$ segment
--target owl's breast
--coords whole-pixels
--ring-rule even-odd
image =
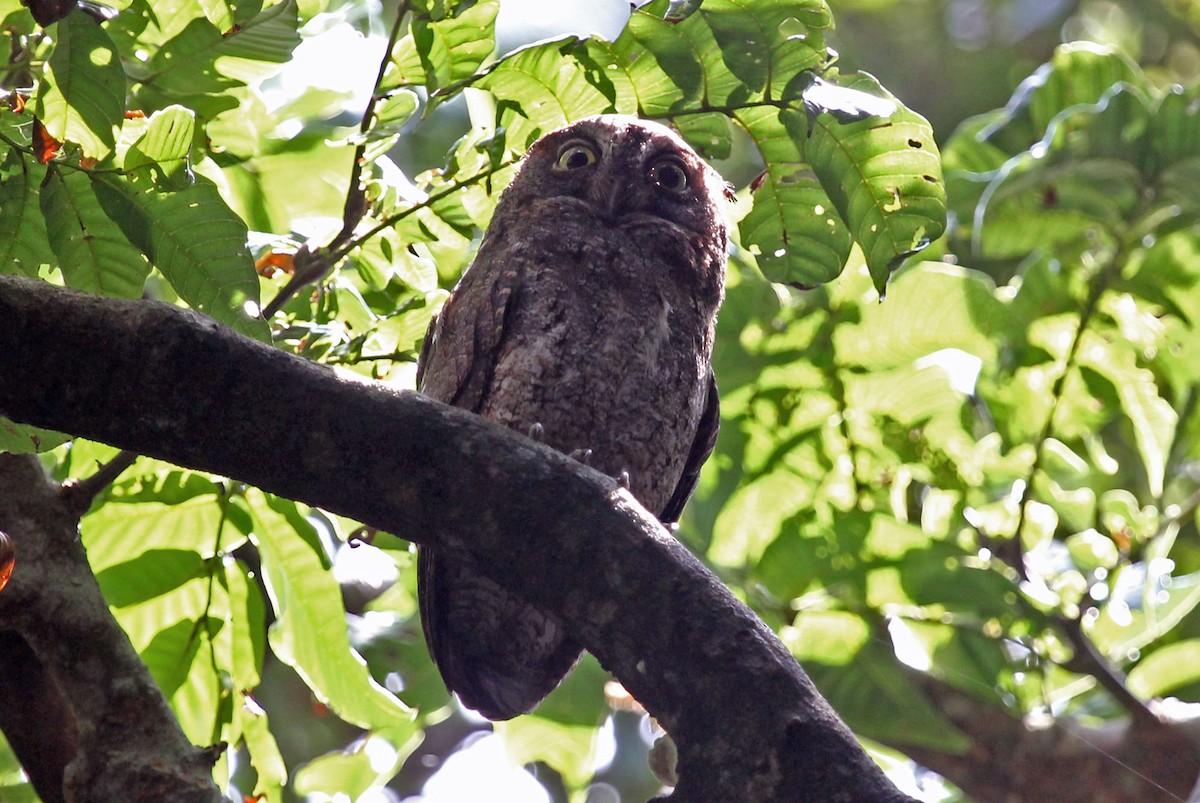
[[[633,283],[617,276],[610,263],[619,255],[594,247],[568,268],[542,263],[525,276],[517,305],[508,323],[483,414],[525,432],[540,423],[547,444],[564,452],[592,450],[591,466],[611,475],[629,472],[632,492],[652,511],[661,512],[678,482],[703,409],[712,336],[712,315],[706,315],[695,302],[655,281]],[[647,263],[640,270],[662,272],[664,266]]]

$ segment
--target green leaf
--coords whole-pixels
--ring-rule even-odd
[[[732,140],[729,117],[719,112],[702,112],[697,114],[680,115],[673,119],[673,124],[682,137],[706,160],[728,159],[732,150]]]
[[[1082,570],[1089,572],[1101,567],[1109,569],[1117,565],[1120,558],[1119,551],[1114,541],[1094,529],[1088,529],[1068,537],[1065,542],[1073,563]]]
[[[956,348],[979,357],[986,365],[993,360],[997,347],[990,334],[1002,323],[1004,307],[994,296],[990,280],[981,274],[941,263],[922,263],[901,274],[891,286],[887,302],[864,308],[861,323],[841,325],[834,333],[834,345],[840,362],[876,369],[905,365],[915,359],[945,348]]]
[[[375,108],[374,117],[376,127],[386,126],[393,127],[403,124],[419,107],[418,96],[410,90],[401,89],[394,92]]]
[[[100,160],[112,153],[125,110],[125,74],[116,48],[98,23],[82,11],[75,10],[54,26],[57,45],[46,66],[45,80],[39,88],[35,101],[35,113],[51,136],[58,140],[79,143],[85,155]]]
[[[802,71],[817,67],[827,59],[823,33],[832,26],[832,17],[824,0],[809,0],[805,2],[770,2],[763,0],[708,0],[688,23],[698,25],[701,19],[707,24],[718,46],[725,65],[743,87],[756,96],[779,98],[785,95],[789,86]]]
[[[742,245],[754,253],[759,267],[769,279],[806,287],[820,284],[838,277],[848,259],[852,244],[851,236],[828,194],[804,159],[801,150],[806,137],[807,119],[801,111],[761,106],[739,110],[735,116],[754,140],[766,164],[766,169],[752,187],[753,206],[738,225]]]
[[[219,31],[227,31],[233,27],[234,23],[233,11],[225,0],[197,0],[202,8],[205,16]]]
[[[823,33],[833,25],[825,0],[792,0],[783,3],[766,0],[710,0],[697,12],[680,21],[663,19],[668,4],[658,1],[635,11],[613,48],[617,63],[626,71],[635,86],[642,115],[656,117],[699,106],[726,107],[726,111],[758,101],[785,99],[799,74],[820,66],[828,58]]]
[[[278,71],[290,58],[300,41],[296,3],[288,1],[269,7],[227,35],[204,17],[191,18],[186,26],[154,52],[147,66],[148,74],[142,85],[141,98],[143,107],[154,108],[179,103],[195,110],[205,118],[238,106],[238,99],[228,94],[229,89],[268,77]]]
[[[764,475],[740,488],[725,504],[715,524],[708,558],[714,563],[727,566],[741,566],[758,561],[767,546],[793,517],[811,506],[813,490],[807,479],[787,470],[779,470]]]
[[[1171,404],[1160,396],[1154,376],[1149,370],[1138,367],[1133,347],[1127,343],[1117,344],[1088,331],[1084,333],[1077,354],[1078,364],[1095,372],[1110,382],[1118,397],[1122,411],[1131,423],[1151,494],[1156,498],[1162,494],[1166,462],[1169,456],[1178,416]]]
[[[1145,596],[1145,604],[1135,609],[1121,605],[1116,614],[1108,604],[1102,608],[1102,615],[1087,629],[1087,634],[1101,652],[1116,660],[1127,659],[1131,650],[1141,650],[1172,631],[1183,622],[1191,621],[1191,616],[1200,604],[1200,574],[1174,575],[1170,587],[1160,587]],[[1109,581],[1115,583],[1119,577]]]
[[[381,790],[400,768],[404,761],[420,742],[420,735],[414,736],[415,727],[410,725],[385,728],[366,734],[345,750],[327,753],[312,760],[296,773],[293,789],[297,794],[331,798],[344,796],[348,799],[360,799],[369,792]]]
[[[1140,89],[1146,88],[1146,80],[1140,69],[1126,57],[1113,49],[1086,42],[1076,42],[1059,46],[1050,60],[1019,86],[1006,107],[1004,116],[979,134],[982,140],[990,140],[1011,154],[1026,150],[1043,138],[1051,125],[1098,103],[1116,84],[1124,82]]]
[[[119,493],[84,517],[81,523],[81,535],[94,571],[100,574],[110,567],[122,564],[149,550],[199,550],[201,558],[213,557],[212,549],[221,547],[217,542],[224,516],[217,500],[218,489],[211,481],[198,475],[177,471],[168,476],[154,477],[154,484],[140,496],[126,497],[122,494],[143,485],[144,477],[136,476],[113,490]]]
[[[60,169],[51,164],[41,188],[40,202],[46,223],[48,238],[58,258],[58,265],[68,286],[98,294],[132,298],[139,297],[150,268],[141,252],[130,243],[121,230],[105,213],[100,204],[88,175],[78,171]]]
[[[225,692],[213,653],[213,639],[219,637],[226,624],[217,612],[224,609],[223,589],[204,578],[196,578],[165,595],[142,605],[119,609],[115,612],[119,622],[170,703],[185,733],[193,743],[210,742],[221,725],[219,703]]]
[[[48,451],[71,439],[69,435],[28,425],[18,424],[0,416],[0,452],[10,452],[16,454],[39,453]]]
[[[53,263],[54,255],[47,238],[45,219],[40,208],[38,187],[45,176],[45,168],[14,150],[9,152],[0,163],[0,272],[36,277],[40,265]],[[1,117],[8,112],[0,112]]]
[[[282,787],[288,776],[286,765],[274,736],[271,732],[266,712],[246,694],[239,707],[239,719],[242,735],[249,757],[250,763],[257,775],[253,792],[255,796],[265,796],[266,800],[282,800]]]
[[[1159,697],[1173,690],[1200,681],[1200,639],[1193,638],[1160,647],[1140,661],[1128,674],[1129,689],[1135,694],[1144,699]]]
[[[887,118],[869,117],[842,123],[831,113],[822,113],[814,119],[805,154],[831,201],[862,248],[877,289],[882,293],[889,277],[902,259],[920,250],[943,233],[946,217],[946,200],[937,145],[928,121],[896,102],[896,110]],[[843,82],[846,86],[875,95],[883,91],[872,77],[861,74]]]
[[[1200,109],[1197,105],[1197,99],[1200,94],[1200,84],[1188,87],[1172,86],[1161,100],[1153,116],[1150,131],[1152,153],[1156,160],[1155,167],[1159,169],[1185,159],[1192,158],[1200,153]]]
[[[96,573],[96,578],[110,606],[121,608],[145,602],[173,591],[192,579],[207,576],[208,570],[205,561],[196,551],[181,549],[151,548],[128,561],[109,566]]]
[[[161,172],[164,178],[181,177],[186,181],[187,159],[195,132],[195,112],[182,106],[173,105],[152,114],[148,120],[146,130],[128,149],[121,165],[127,172],[152,164]]]
[[[261,670],[264,658],[265,606],[258,586],[244,565],[235,561],[225,561],[223,579],[228,592],[230,614],[227,664],[233,685],[233,716],[256,773],[254,795],[266,795],[269,800],[280,800],[282,784],[287,780],[287,769],[269,725],[267,714],[251,695],[261,682]]]
[[[422,85],[431,93],[450,84],[471,77],[495,49],[494,30],[495,20],[500,4],[492,0],[486,0],[472,6],[455,17],[434,21],[419,16],[413,20],[410,31],[397,44],[392,54],[393,71],[386,76],[382,88],[386,89],[398,86]]]
[[[162,273],[185,302],[240,332],[266,341],[269,335],[266,323],[257,314],[259,295],[258,278],[246,244],[247,228],[240,218],[229,209],[213,183],[202,176],[196,176],[193,184],[178,192],[160,192],[146,176],[132,176],[127,180],[105,173],[93,174],[94,187],[101,204],[126,235]],[[247,305],[252,305],[255,314],[249,313]]]
[[[478,83],[496,98],[499,122],[506,130],[505,136],[510,149],[523,150],[542,133],[590,115],[608,113],[636,114],[636,97],[622,72],[603,69],[610,58],[604,49],[571,37],[525,48],[503,60]],[[586,65],[574,56],[578,53],[598,60]]]
[[[270,643],[276,656],[295,669],[316,696],[345,721],[367,728],[411,727],[412,713],[372,679],[363,661],[350,647],[341,592],[328,564],[324,550],[311,524],[305,520],[293,502],[267,497],[254,489],[246,497],[254,519],[254,530],[262,558],[264,580],[277,618],[270,632]]]
[[[962,753],[971,747],[970,739],[958,730],[899,668],[890,646],[870,639],[868,627],[859,617],[839,612],[813,612],[800,615],[795,628],[790,628],[780,636],[801,661],[818,687],[851,728],[866,736],[895,744],[911,744],[951,753]],[[881,705],[890,712],[889,716],[880,716]],[[855,639],[849,640],[847,633],[854,633]]]
[[[848,406],[877,415],[885,415],[906,426],[915,426],[935,418],[955,418],[961,413],[964,396],[953,388],[947,370],[937,365],[915,366],[911,364],[864,374],[848,373],[844,379],[846,384],[845,395]]]

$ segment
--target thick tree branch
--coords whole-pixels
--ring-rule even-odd
[[[577,637],[672,734],[679,746],[681,780],[671,801],[906,801],[868,757],[772,632],[614,481],[502,427],[412,393],[341,379],[331,371],[238,336],[206,318],[159,303],[96,298],[20,279],[0,276],[0,413],[20,422],[64,430],[193,468],[214,472],[351,517],[476,564],[491,577],[560,616]]]
[[[10,581],[0,595],[0,725],[42,799],[48,802],[170,801],[213,803],[222,799],[211,775],[216,753],[192,746],[179,728],[156,684],[107,608],[78,537],[78,518],[59,486],[48,481],[36,457],[0,454],[0,527],[14,539],[17,561]],[[13,375],[0,371],[8,387]]]

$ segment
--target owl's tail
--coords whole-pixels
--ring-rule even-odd
[[[554,689],[579,658],[581,650],[556,619],[512,594],[467,565],[437,557],[424,548],[418,550],[418,596],[423,628],[431,654],[448,688],[459,696],[463,703],[491,720],[506,720],[531,710]]]

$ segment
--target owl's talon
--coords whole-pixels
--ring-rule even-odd
[[[617,482],[626,490],[630,489],[631,482],[630,473],[626,470],[622,470],[616,477]]]
[[[585,465],[590,465],[593,454],[593,449],[576,449],[571,452],[569,456],[572,459]]]
[[[529,438],[540,443],[544,441],[545,434],[543,425],[539,423],[533,423],[528,429],[527,433]]]

